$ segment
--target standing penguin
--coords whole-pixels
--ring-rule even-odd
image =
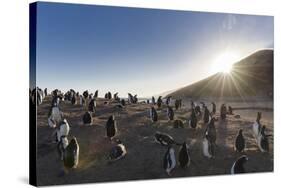
[[[244,151],[245,147],[245,140],[243,136],[243,132],[242,134],[243,130],[241,129],[240,129],[235,141],[235,145],[236,151],[240,152]]]
[[[76,104],[76,99],[74,95],[71,100],[71,104],[73,105]]]
[[[171,171],[175,168],[176,164],[175,150],[170,146],[169,146],[167,151],[164,156],[163,166],[168,175],[171,176]]]
[[[174,120],[174,112],[172,108],[173,107],[168,106],[167,111],[167,115],[169,120]]]
[[[59,153],[60,159],[61,160],[63,160],[64,156],[64,154],[65,150],[69,143],[67,137],[68,136],[61,136],[61,138],[57,145],[58,155]]]
[[[158,117],[157,112],[153,106],[152,106],[150,110],[150,115],[152,122],[157,122],[158,121]]]
[[[258,137],[260,133],[261,129],[261,125],[260,120],[262,116],[262,114],[263,113],[259,112],[258,111],[256,121],[253,125],[253,134],[256,139],[258,139]]]
[[[225,105],[226,104],[222,104],[221,106],[220,113],[221,119],[224,120],[226,119],[227,109]]]
[[[168,96],[166,100],[166,105],[169,106],[170,105],[171,97],[173,96]]]
[[[215,115],[216,111],[216,104],[214,102],[210,103],[212,104],[212,115]]]
[[[192,109],[191,116],[190,117],[189,124],[191,128],[196,128],[197,126],[197,119],[195,111],[195,109]]]
[[[63,162],[64,160],[64,167],[67,169],[76,168],[78,166],[79,160],[79,145],[76,138],[74,137],[73,137],[70,142],[68,146],[67,146],[65,150],[64,155]]]
[[[111,100],[112,99],[112,95],[111,92],[108,92],[108,99]]]
[[[112,139],[116,134],[117,132],[117,128],[116,121],[114,115],[111,115],[108,120],[106,124],[106,130],[107,136],[111,141]]]
[[[175,108],[177,111],[180,107],[180,103],[179,99],[176,99],[175,102]]]
[[[158,108],[161,108],[162,102],[162,96],[159,96],[157,100],[157,104]]]
[[[84,113],[86,114],[83,115],[83,123],[86,125],[91,125],[92,123],[92,117],[90,112],[88,111]]]
[[[118,139],[116,142],[117,142],[117,145],[112,148],[110,152],[109,157],[110,162],[116,161],[124,157],[125,157],[125,156],[127,153],[126,149],[124,145],[121,141],[121,140]]]
[[[92,101],[89,102],[88,108],[88,111],[93,112],[97,111],[96,110],[96,99],[94,98],[90,100]]]
[[[94,98],[98,98],[98,90],[96,90],[94,94]]]
[[[188,167],[190,165],[190,161],[191,161],[189,153],[189,149],[188,145],[184,142],[181,147],[179,152],[179,156],[178,159],[179,163],[182,168]]]
[[[208,106],[204,106],[204,116],[203,120],[204,118],[204,123],[208,123],[210,119],[210,113],[207,107]]]
[[[215,144],[216,140],[216,129],[214,124],[215,122],[215,118],[213,117],[210,122],[207,126],[205,133],[207,136],[208,134],[208,137],[211,143]]]
[[[244,164],[247,160],[248,162],[248,157],[246,155],[242,155],[244,156],[239,157],[234,163],[232,166],[231,170],[231,174],[234,174],[245,173]]]
[[[156,104],[154,96],[152,96],[152,104],[155,105]]]
[[[202,145],[203,147],[202,146],[203,151],[203,155],[208,158],[213,158],[214,156],[214,144],[211,142],[208,134],[206,134],[203,139]]]
[[[44,91],[45,96],[47,96],[48,92],[47,94],[47,88],[45,88]]]
[[[124,106],[126,105],[125,99],[121,99],[121,103],[123,107]]]
[[[257,138],[258,144],[258,146],[262,153],[263,152],[268,152],[269,150],[269,144],[268,137],[273,135],[266,135],[265,132],[266,127],[264,125],[261,129],[260,134],[258,136],[258,140]]]
[[[177,118],[174,122],[174,128],[184,128],[184,122],[182,120],[178,119]]]

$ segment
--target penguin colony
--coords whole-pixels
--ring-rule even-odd
[[[64,94],[57,89],[50,93],[52,100],[47,122],[49,127],[54,130],[52,135],[57,146],[59,157],[63,164],[64,170],[66,172],[79,166],[79,140],[74,136],[70,137],[71,127],[65,118],[63,113],[59,106],[60,102],[68,102],[73,105],[78,105],[85,106],[85,112],[80,121],[86,126],[93,126],[94,117],[98,110],[97,102],[98,98],[98,90],[93,94],[87,90],[80,94],[71,89]],[[201,140],[202,146],[202,155],[206,157],[206,160],[214,160],[216,155],[216,148],[219,147],[216,142],[218,128],[215,121],[226,121],[228,115],[233,115],[233,108],[229,105],[228,110],[225,104],[221,105],[219,116],[216,116],[217,111],[215,102],[210,103],[211,107],[211,112],[208,107],[204,102],[200,102],[202,106],[198,105],[193,101],[191,101],[190,116],[183,120],[177,118],[177,112],[183,108],[181,99],[174,99],[170,95],[163,101],[162,96],[158,96],[157,101],[154,96],[151,100],[146,100],[146,104],[150,105],[150,113],[149,117],[152,123],[151,126],[159,121],[159,114],[163,108],[166,108],[166,114],[167,120],[172,122],[174,128],[184,128],[187,126],[194,130],[198,129],[197,122],[202,121],[205,127],[205,130]],[[170,177],[179,165],[180,168],[188,168],[192,163],[192,144],[188,144],[185,140],[181,143],[177,141],[170,135],[166,133],[157,131],[154,135],[154,141],[167,149],[163,157],[163,169]],[[114,145],[108,153],[108,158],[109,162],[114,162],[124,158],[128,153],[125,145],[119,137],[117,130],[117,121],[114,113],[106,119],[105,130],[106,136]],[[231,174],[243,173],[247,172],[244,166],[249,159],[246,155],[246,145],[247,139],[243,133],[243,129],[238,129],[236,137],[234,141],[234,152],[241,153],[241,156],[234,161],[230,169]],[[258,147],[261,152],[269,152],[269,139],[272,135],[266,135],[266,126],[261,124],[262,113],[258,111],[256,120],[253,125],[252,131]],[[138,104],[138,100],[137,95],[128,94],[128,100],[118,98],[118,92],[113,94],[110,91],[105,94],[104,98],[107,100],[105,105],[113,102],[117,102],[117,106],[121,109],[131,104]],[[40,105],[48,94],[47,88],[43,90],[37,87],[30,92],[30,100],[33,104]]]

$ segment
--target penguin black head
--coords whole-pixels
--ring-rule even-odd
[[[247,156],[245,155],[241,156],[241,157],[237,159],[237,163],[239,163],[243,164],[247,161],[249,160]]]
[[[239,135],[242,135],[243,131],[241,128],[239,131]]]
[[[118,144],[122,144],[122,141],[120,139],[116,139],[116,143]]]
[[[73,136],[69,144],[69,147],[73,148],[77,147],[78,143],[76,137]]]

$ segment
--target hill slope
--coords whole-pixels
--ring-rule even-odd
[[[195,83],[191,85],[187,86],[169,94],[176,98],[180,97],[181,98],[190,97],[194,98],[205,97],[249,97],[253,96],[266,97],[272,98],[273,92],[273,50],[261,50],[254,53],[238,62],[234,64],[231,74],[217,73],[209,77]]]

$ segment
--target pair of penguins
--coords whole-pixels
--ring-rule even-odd
[[[124,157],[127,153],[125,145],[123,144],[121,140],[117,139],[116,141],[116,145],[112,148],[109,154],[109,161],[111,162],[116,161]],[[107,121],[106,126],[106,136],[111,140],[116,136],[117,130],[117,123],[114,115],[111,115]]]
[[[88,107],[88,111],[84,113],[86,114],[83,115],[83,121],[84,125],[91,125],[92,123],[92,118],[94,114],[96,111],[97,104],[96,103],[96,99],[94,98],[95,99],[91,99],[91,101],[89,103]]]
[[[170,176],[172,171],[176,166],[176,162],[175,149],[171,146],[174,145],[180,145],[178,160],[180,167],[185,168],[186,168],[190,165],[191,161],[189,147],[185,142],[181,144],[176,142],[171,136],[165,133],[157,132],[156,132],[154,136],[156,142],[164,146],[168,146],[168,148],[164,156],[163,163],[163,167],[167,174]]]
[[[77,168],[79,161],[79,145],[77,141],[76,137],[72,137],[71,141],[69,143],[67,138],[70,130],[69,124],[65,118],[61,123],[56,133],[57,139],[58,144],[57,145],[58,152],[61,160],[63,161],[64,167],[66,170],[74,168]]]

